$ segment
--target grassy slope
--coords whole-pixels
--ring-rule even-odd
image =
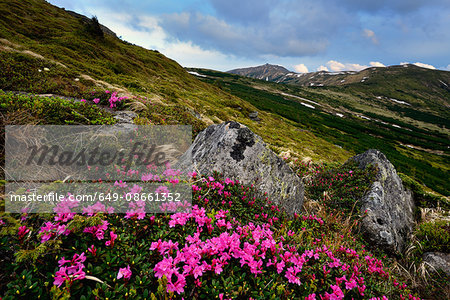
[[[43,1],[36,0],[20,1],[15,0],[0,4],[0,12],[2,16],[0,23],[0,56],[0,88],[6,90],[21,90],[42,93],[55,93],[65,95],[82,97],[95,88],[113,88],[123,93],[149,97],[156,102],[179,107],[186,107],[202,114],[204,124],[217,123],[226,120],[237,120],[247,125],[280,151],[289,148],[304,156],[310,156],[316,159],[343,161],[352,154],[308,132],[298,131],[296,124],[269,113],[261,113],[263,121],[259,124],[248,119],[249,112],[257,110],[254,106],[211,85],[202,82],[188,73],[174,61],[155,51],[150,51],[107,35],[102,38],[93,36],[85,30],[85,25],[79,20],[66,12]],[[49,72],[38,72],[45,67],[49,67]],[[45,58],[44,60],[32,55],[29,51]],[[75,77],[81,80],[74,81]]]
[[[417,122],[408,122],[408,118],[395,111],[403,107],[393,105],[391,101],[383,106],[377,106],[365,99],[377,99],[370,94],[378,94],[373,91],[362,94],[358,85],[351,86],[351,93],[347,92],[346,87],[332,88],[306,88],[288,85],[284,85],[242,77],[235,75],[208,70],[194,69],[208,76],[202,80],[221,87],[225,91],[229,92],[251,103],[261,110],[277,113],[290,120],[296,122],[301,130],[308,131],[334,144],[340,145],[346,150],[356,153],[363,152],[370,148],[377,148],[384,152],[400,172],[406,173],[435,190],[443,194],[448,195],[447,179],[449,175],[450,167],[448,132],[446,125],[439,122],[441,120],[448,122],[445,118],[425,119],[424,113],[412,108],[410,110],[421,116],[422,120],[414,120]],[[314,105],[315,109],[305,107],[301,102]],[[318,105],[295,97],[301,97],[313,101]],[[372,120],[363,119],[357,115],[369,116]],[[342,113],[345,117],[338,117],[335,113]],[[445,115],[441,108],[439,114]],[[374,119],[381,121],[377,123]]]
[[[292,75],[280,77],[279,76],[269,77],[269,81],[285,83],[292,85],[307,87],[312,85],[316,87],[327,86],[319,88],[324,95],[340,95],[346,98],[350,95],[356,96],[351,103],[361,107],[365,110],[376,110],[380,113],[396,113],[396,117],[400,117],[409,122],[414,122],[418,126],[436,125],[433,129],[444,131],[449,129],[450,86],[450,71],[432,70],[411,65],[403,65],[401,66],[391,66],[383,68],[368,68],[359,72],[343,72],[337,73],[319,72],[300,74],[289,73]],[[241,75],[255,78],[261,78],[262,71],[257,70],[262,67],[249,68]],[[408,104],[399,104],[389,99],[391,98],[407,102]],[[348,104],[349,99],[344,99],[343,104]]]

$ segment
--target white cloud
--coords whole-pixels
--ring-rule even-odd
[[[445,68],[443,69],[446,70],[450,71],[450,64]]]
[[[400,62],[400,65],[404,65],[411,64],[409,62]]]
[[[340,71],[345,70],[345,65],[337,61],[331,60],[327,62],[327,64],[330,70],[336,72]]]
[[[359,71],[369,67],[365,65],[364,65],[349,63],[344,63],[346,64],[337,61],[331,60],[327,62],[327,64],[330,70],[335,72],[346,71]]]
[[[308,73],[308,68],[303,64],[299,64],[294,66],[294,70],[299,73]]]
[[[318,67],[317,70],[318,71],[327,71],[328,73],[329,69],[325,66],[322,65]]]
[[[435,67],[429,64],[421,63],[422,62],[417,62],[413,64],[419,67],[431,69],[436,69]]]
[[[364,36],[369,39],[375,44],[378,44],[378,39],[376,35],[373,30],[368,29],[364,29],[363,32],[363,36]]]
[[[184,67],[196,67],[211,68],[211,66],[219,70],[227,70],[240,67],[244,64],[248,64],[250,61],[231,55],[227,55],[219,51],[205,49],[189,41],[184,42],[169,35],[162,27],[160,23],[160,18],[150,15],[142,15],[134,17],[127,13],[121,13],[113,12],[107,9],[103,10],[98,9],[96,13],[99,18],[100,22],[115,32],[118,36],[122,36],[128,42],[150,49],[156,49],[168,57],[175,60]],[[182,17],[180,21],[185,21]]]
[[[358,71],[368,68],[368,66],[367,65],[353,64],[346,64],[346,69],[352,71]]]
[[[375,67],[386,67],[383,63],[379,62],[370,62],[370,64],[369,62],[370,66]]]

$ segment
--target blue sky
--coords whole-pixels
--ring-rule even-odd
[[[424,67],[450,70],[450,0],[256,0],[197,0],[175,1],[87,0],[49,0],[52,4],[90,16],[96,15],[101,22],[127,41],[151,49],[156,49],[186,67],[201,67],[225,71],[234,68],[252,66],[267,63],[282,65],[293,71],[301,72],[321,70],[337,71],[346,70],[359,70],[369,66],[382,66],[415,63]]]

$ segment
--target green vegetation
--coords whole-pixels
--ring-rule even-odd
[[[440,196],[432,193],[430,189],[425,190],[424,186],[408,176],[402,173],[398,173],[403,182],[404,186],[408,188],[412,191],[414,199],[416,206],[424,208],[427,207],[434,208],[441,207],[446,210],[450,210],[450,204],[449,200],[445,197]]]
[[[445,253],[450,253],[450,222],[443,220],[437,220],[420,224],[418,228],[416,233],[416,237],[420,244],[420,253],[429,252],[433,252],[433,251]]]
[[[327,200],[318,199],[319,205],[324,207],[318,214],[288,215],[268,199],[261,199],[254,188],[215,174],[202,179],[195,175],[192,184],[194,206],[191,212],[139,216],[130,212],[125,215],[104,213],[106,207],[96,205],[97,213],[92,216],[86,215],[59,214],[48,216],[37,214],[0,217],[3,222],[0,234],[0,252],[12,258],[11,263],[2,265],[1,290],[5,299],[46,297],[91,299],[100,298],[116,298],[153,299],[191,297],[200,299],[221,297],[265,299],[269,298],[284,299],[301,298],[334,294],[339,297],[368,298],[386,296],[393,300],[417,294],[391,267],[391,258],[377,259],[362,243],[355,226],[358,216],[349,221],[347,213],[332,213]],[[357,195],[352,192],[357,188],[371,185],[366,175],[346,164],[344,174],[350,198]],[[330,170],[310,181],[311,187],[319,185],[326,176],[333,178],[341,175]],[[316,166],[302,168],[309,174]],[[78,276],[66,276],[71,272]]]
[[[0,114],[2,115],[4,123],[11,125],[40,124],[38,125],[50,124],[55,125],[78,124],[92,125],[109,124],[116,123],[111,114],[96,106],[91,104],[53,97],[54,98],[41,97],[30,95],[19,95],[11,93],[5,93],[0,90]]]
[[[350,161],[342,165],[333,165],[296,162],[294,169],[304,176],[307,175],[308,184],[306,190],[305,197],[310,200],[321,201],[329,212],[335,212],[343,213],[348,216],[356,215],[360,210],[360,204],[357,200],[361,199],[368,190],[375,177],[377,171],[374,167],[370,167],[363,170],[359,168],[355,162]],[[314,176],[310,177],[312,169],[314,172]]]

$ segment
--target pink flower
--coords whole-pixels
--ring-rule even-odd
[[[95,245],[90,245],[92,246],[88,248],[88,251],[94,256],[96,256],[96,253],[97,249],[93,246]]]
[[[126,182],[122,182],[122,180],[118,180],[120,181],[115,181],[114,186],[117,186],[123,188],[127,187],[127,186]]]
[[[66,269],[65,267],[61,267],[55,274],[54,282],[53,284],[59,287],[63,284],[65,280],[70,280],[69,276],[66,273]]]
[[[331,285],[331,287],[333,291],[333,293],[336,297],[336,299],[343,299],[344,297],[344,295],[342,291],[339,286],[335,285]]]
[[[101,101],[100,100],[99,98],[95,98],[94,100],[93,98],[93,102],[96,104],[97,104]]]
[[[180,293],[184,292],[184,288],[186,284],[185,276],[181,275],[182,274],[177,274],[177,280],[175,283],[169,282],[168,283],[167,290],[173,292],[177,292],[178,294],[182,294]]]
[[[130,267],[128,264],[127,268],[120,268],[117,277],[117,279],[119,279],[123,277],[124,279],[129,280],[131,277],[132,273],[130,269]]]
[[[102,240],[104,237],[104,231],[108,229],[107,228],[109,224],[107,221],[102,221],[102,224],[95,226],[88,227],[84,228],[83,232],[87,233],[91,233],[93,236],[97,237],[98,240]]]
[[[356,281],[354,279],[350,279],[352,280],[346,282],[345,284],[345,288],[348,290],[350,290],[356,287],[357,285]]]
[[[26,234],[30,231],[26,226],[21,226],[20,228],[19,226],[18,232],[19,240],[22,240]]]
[[[55,274],[54,285],[61,286],[67,280],[69,284],[76,280],[80,280],[85,278],[85,272],[83,271],[84,267],[85,267],[83,263],[86,259],[86,258],[83,252],[81,255],[75,254],[74,255],[72,260],[67,260],[63,257],[58,261],[60,268]],[[71,265],[65,265],[69,263]]]
[[[105,242],[106,247],[107,246],[111,246],[112,247],[114,246],[114,242],[117,238],[117,234],[116,234],[112,231],[110,231],[110,240]]]

